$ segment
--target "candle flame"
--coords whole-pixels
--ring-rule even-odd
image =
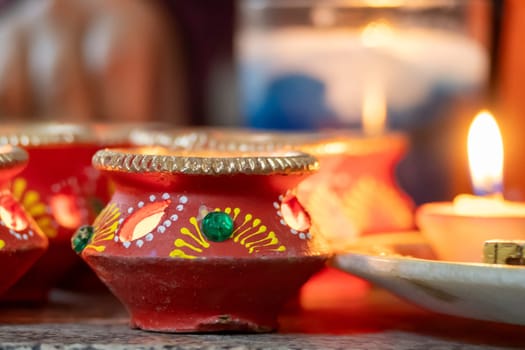
[[[470,171],[474,192],[481,195],[494,194],[501,193],[502,189],[503,167],[503,144],[499,128],[497,123],[493,116],[487,111],[481,111],[475,118],[470,127],[467,147]]]
[[[376,79],[368,79],[365,83],[363,92],[362,113],[362,119],[364,134],[372,136],[381,134],[385,128],[387,112],[386,101],[383,85]]]

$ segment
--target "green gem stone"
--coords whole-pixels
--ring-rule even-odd
[[[73,236],[71,240],[73,250],[78,254],[80,254],[85,248],[89,243],[94,232],[94,230],[92,226],[83,226],[77,230]]]
[[[206,215],[202,221],[201,225],[202,231],[207,238],[211,241],[216,242],[221,242],[226,240],[231,237],[234,229],[234,224],[232,218],[228,214],[221,212],[215,211],[217,212],[211,212]]]

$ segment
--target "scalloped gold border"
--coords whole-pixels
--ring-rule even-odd
[[[212,152],[213,156],[200,156],[200,152],[194,151],[178,152],[160,148],[151,148],[122,149],[111,149],[99,150],[93,157],[93,166],[101,170],[126,172],[131,173],[149,172],[158,173],[177,173],[193,175],[231,175],[235,174],[258,175],[285,174],[296,174],[307,173],[317,170],[319,166],[317,159],[307,153],[295,152],[264,153],[245,156],[239,156],[226,152]]]
[[[83,143],[93,143],[97,142],[96,136],[88,125],[66,123],[44,122],[35,123],[7,124],[0,126],[0,145],[30,146],[53,145]]]
[[[28,159],[28,155],[26,151],[18,147],[9,145],[0,146],[0,168],[4,169],[27,163]]]

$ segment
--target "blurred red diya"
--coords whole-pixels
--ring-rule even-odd
[[[277,314],[282,306],[314,272],[323,267],[327,256],[317,245],[316,234],[310,227],[308,214],[292,194],[284,194],[317,168],[317,161],[312,157],[298,152],[290,153],[241,154],[212,152],[181,152],[158,149],[142,149],[98,151],[93,160],[95,166],[111,177],[115,184],[115,195],[91,226],[82,227],[72,240],[73,247],[128,309],[133,327],[156,331],[186,332],[241,331],[270,331],[277,327]]]
[[[95,215],[96,208],[91,205],[90,199],[94,193],[98,177],[96,172],[91,166],[91,158],[98,148],[96,140],[88,128],[76,125],[50,123],[48,124],[33,124],[1,125],[0,130],[0,144],[23,145],[30,157],[27,167],[12,179],[10,189],[13,196],[32,217],[49,240],[49,247],[47,251],[23,278],[2,297],[2,301],[39,302],[46,300],[48,291],[79,261],[69,248],[69,242],[72,235],[79,226],[91,222]]]
[[[48,241],[34,221],[27,214],[19,203],[14,199],[10,189],[9,182],[13,176],[22,171],[27,162],[27,153],[20,148],[9,146],[0,146],[0,266],[5,267],[0,275],[0,293],[2,293],[17,281],[35,262],[44,252],[48,245]]]
[[[298,188],[298,196],[320,224],[330,245],[336,249],[364,234],[410,230],[414,227],[414,203],[398,186],[394,175],[395,167],[406,150],[406,140],[402,135],[390,134],[385,136],[363,137],[349,135],[325,139],[324,143],[306,145],[301,148],[315,155],[320,161],[321,171],[300,184]]]

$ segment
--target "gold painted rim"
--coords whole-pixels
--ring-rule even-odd
[[[232,175],[236,174],[255,175],[290,174],[300,174],[313,172],[319,168],[318,160],[309,154],[298,152],[262,152],[245,155],[240,153],[209,151],[179,151],[156,147],[144,147],[132,149],[110,149],[100,150],[94,155],[92,164],[95,168],[108,171],[117,171],[131,173],[175,173],[193,175]]]
[[[64,144],[87,143],[93,143],[97,142],[96,136],[90,127],[86,125],[65,123],[45,122],[40,123],[33,123],[9,124],[0,126],[0,145],[29,146],[58,145]]]
[[[0,146],[0,168],[3,169],[10,168],[27,163],[28,159],[28,155],[26,151],[18,147],[9,145]]]
[[[131,142],[136,145],[159,146],[179,149],[200,150],[205,149],[229,152],[259,152],[298,151],[305,152],[316,156],[337,155],[341,154],[357,156],[383,152],[392,148],[404,148],[407,143],[406,137],[398,133],[389,133],[379,136],[367,136],[349,131],[295,132],[269,132],[249,129],[205,128],[199,129],[194,129],[159,131],[138,131],[131,136]]]

